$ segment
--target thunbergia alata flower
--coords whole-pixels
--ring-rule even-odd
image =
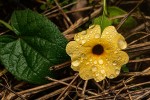
[[[76,34],[74,38],[75,41],[72,41],[67,44],[66,49],[67,54],[71,57],[71,67],[74,71],[78,71],[81,78],[85,80],[93,79],[97,82],[101,81],[106,78],[106,77],[111,79],[116,77],[119,75],[121,67],[128,62],[129,58],[129,57],[126,52],[120,50],[127,48],[127,44],[123,36],[117,32],[114,26],[109,26],[105,28],[101,35],[101,29],[99,25],[93,25],[88,28],[88,29],[83,31]]]

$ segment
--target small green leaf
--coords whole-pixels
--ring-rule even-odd
[[[122,66],[122,71],[125,72],[129,72],[129,70],[127,66],[125,65]]]
[[[49,71],[49,67],[54,65],[59,64],[69,59],[69,58],[65,51],[65,47],[68,41],[67,41],[58,29],[53,23],[43,16],[37,13],[30,10],[23,10],[21,11],[15,11],[12,16],[11,19],[11,24],[13,29],[16,34],[16,36],[6,35],[0,36],[0,61],[6,68],[6,69],[18,78],[32,83],[39,84],[47,82],[48,81],[44,78],[47,76],[53,77],[54,75],[52,71]]]
[[[102,15],[103,16],[100,16],[96,18],[93,20],[93,24],[97,24],[101,26],[101,28],[102,32],[105,28],[106,27],[111,25],[112,23],[106,16]]]
[[[113,6],[112,7],[108,7],[108,9],[107,9],[109,16],[108,14],[109,18],[121,15],[126,14],[127,14],[127,12],[117,7]],[[137,23],[135,19],[133,17],[129,16],[125,22],[121,27],[121,29],[125,29],[124,30],[135,27]],[[118,25],[120,23],[121,19],[115,19],[112,21],[114,25]]]

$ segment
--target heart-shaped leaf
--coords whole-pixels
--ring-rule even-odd
[[[45,77],[48,76],[53,77],[54,75],[52,71],[49,71],[49,67],[55,65],[55,64],[59,64],[65,61],[69,58],[65,51],[65,47],[68,41],[67,41],[55,25],[45,17],[37,13],[30,10],[23,10],[21,11],[15,11],[12,16],[11,19],[11,24],[14,31],[16,35],[14,36],[10,35],[6,35],[0,36],[0,61],[7,69],[10,72],[18,78],[29,82],[38,84],[45,83],[46,81]]]
[[[98,17],[93,20],[93,24],[97,24],[101,26],[101,27],[102,32],[105,28],[106,27],[111,25],[112,23],[112,21],[108,19],[105,15],[100,16]]]
[[[107,9],[109,14],[109,18],[121,15],[126,14],[127,14],[127,12],[117,7],[113,6],[112,7],[108,7],[108,9]],[[135,27],[137,23],[135,19],[133,17],[129,16],[125,22],[121,27],[122,30],[125,30]],[[115,19],[112,21],[114,25],[118,25],[120,23],[121,19]]]

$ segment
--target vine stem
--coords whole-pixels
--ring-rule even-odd
[[[107,15],[107,7],[106,0],[103,0],[103,15]]]
[[[12,27],[7,23],[5,21],[1,20],[0,21],[1,25],[2,24],[6,27],[12,31],[13,31]]]

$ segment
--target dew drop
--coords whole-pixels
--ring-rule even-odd
[[[115,71],[117,75],[119,75],[120,71],[121,70],[116,69],[116,71]]]
[[[121,57],[119,55],[118,60],[121,60]]]
[[[108,58],[106,58],[106,61],[108,61]]]
[[[92,59],[89,60],[92,61]]]
[[[88,62],[85,64],[88,65],[90,63]]]
[[[90,34],[93,34],[93,31],[90,31]]]
[[[109,77],[110,79],[114,78],[114,75],[112,73]]]
[[[108,32],[105,33],[108,34]]]
[[[97,73],[96,72],[96,76],[99,76],[101,74]]]
[[[119,52],[117,51],[113,52],[116,54]]]
[[[118,65],[116,64],[118,63],[113,63],[114,66]]]
[[[83,45],[86,41],[87,40],[85,40],[80,41],[82,42]]]
[[[97,82],[99,82],[99,80],[97,79],[94,80]]]
[[[103,64],[103,60],[101,58],[99,61],[98,59],[99,64]]]
[[[97,60],[96,61],[95,59],[94,64],[97,64]]]
[[[77,38],[76,41],[79,41],[81,39]]]
[[[122,39],[118,40],[118,47],[121,49],[125,49],[127,46],[127,44],[125,40],[120,40]]]
[[[93,72],[97,71],[97,67],[95,66],[93,66],[92,69]]]
[[[100,34],[96,34],[95,37],[96,38],[100,38]]]
[[[95,27],[95,25],[92,25],[88,28],[91,29]]]
[[[85,58],[86,56],[83,52],[81,55],[82,58]]]
[[[86,35],[86,31],[82,31],[81,33],[82,35]]]
[[[101,81],[104,77],[100,76]]]
[[[117,64],[117,62],[115,61],[112,63],[115,67]]]
[[[105,72],[105,70],[101,70],[101,73],[104,74]]]
[[[75,66],[79,66],[80,62],[79,60],[76,60],[72,62],[72,65]]]

